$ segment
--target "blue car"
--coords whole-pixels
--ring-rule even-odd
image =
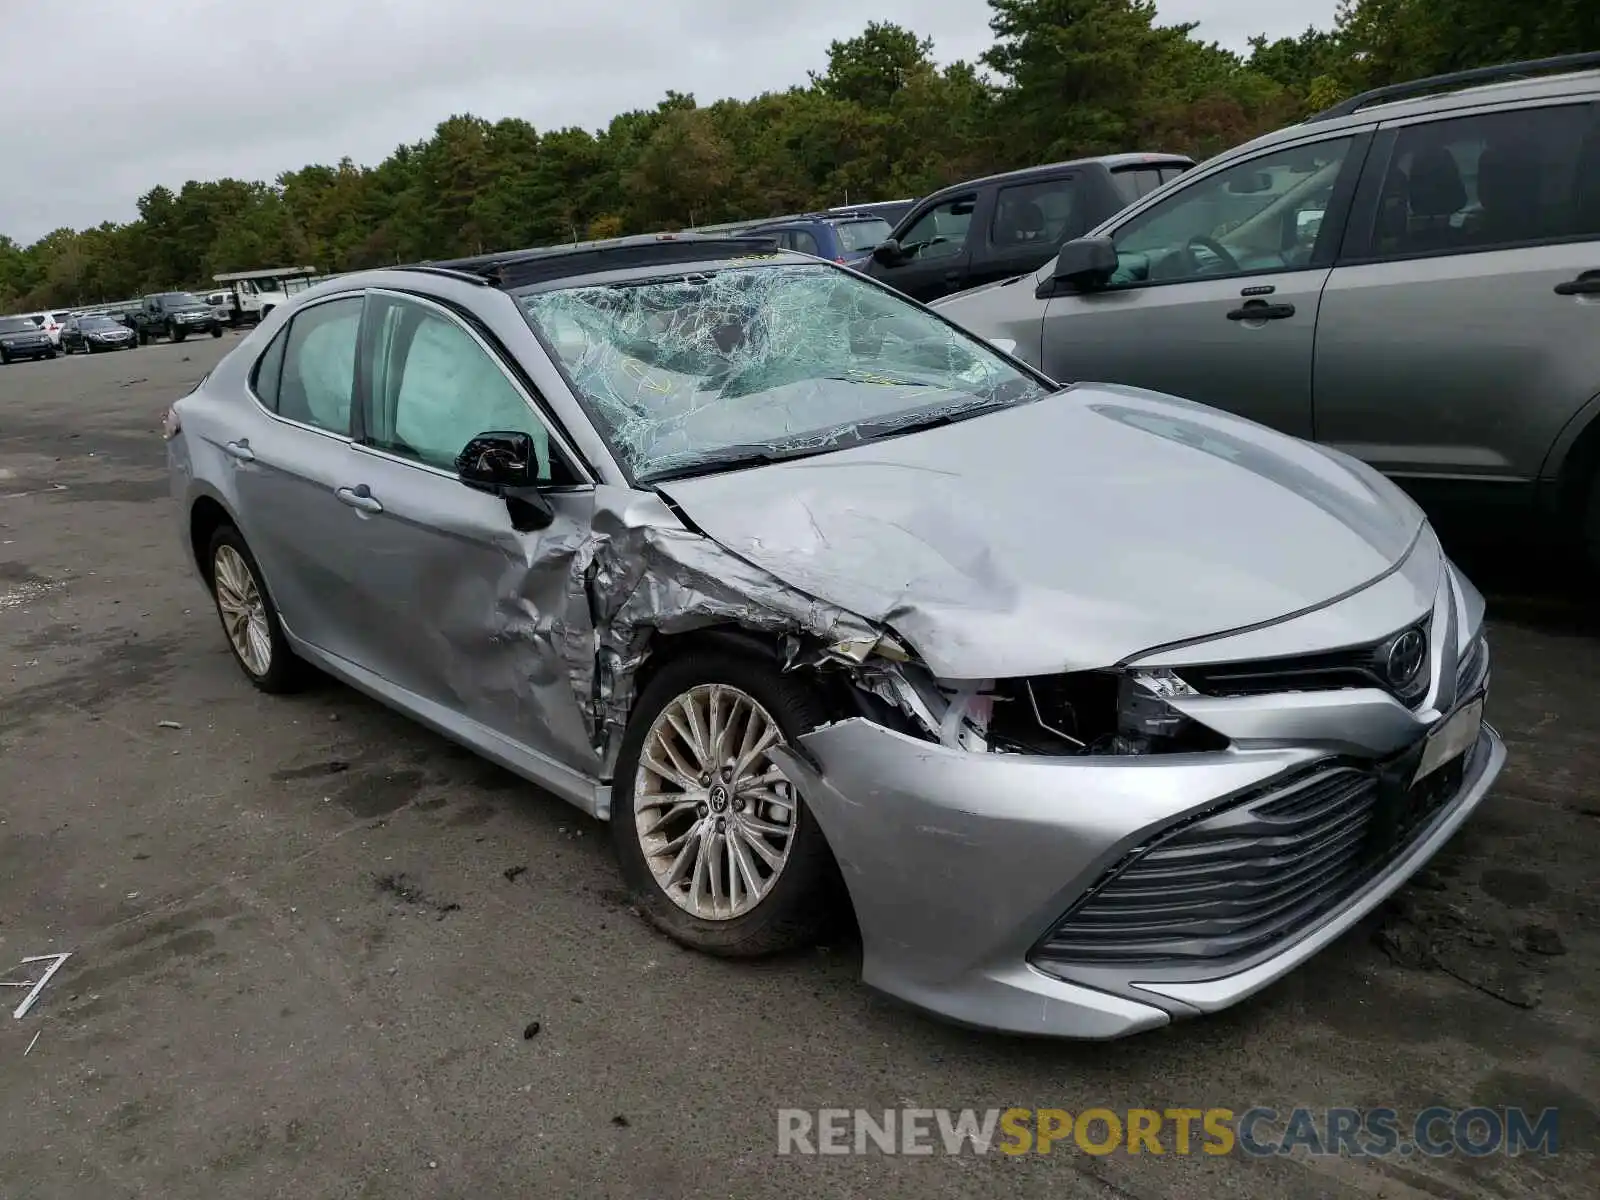
[[[870,260],[873,249],[892,234],[892,224],[877,213],[858,210],[820,212],[785,218],[748,227],[742,233],[776,238],[782,248],[830,260],[857,269]]]

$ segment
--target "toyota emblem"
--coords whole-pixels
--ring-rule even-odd
[[[1415,682],[1423,667],[1426,656],[1426,640],[1420,630],[1410,629],[1396,637],[1389,647],[1385,664],[1385,673],[1390,686],[1401,691]]]

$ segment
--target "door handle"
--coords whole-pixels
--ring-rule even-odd
[[[1290,318],[1295,315],[1296,310],[1294,305],[1285,303],[1271,304],[1261,300],[1250,300],[1239,308],[1230,311],[1226,314],[1228,319],[1234,321],[1256,321],[1279,320]]]
[[[383,506],[371,493],[367,484],[362,484],[352,487],[341,487],[336,490],[336,496],[343,503],[360,511],[370,513],[379,513],[383,511]]]
[[[1571,295],[1600,295],[1600,269],[1581,272],[1575,279],[1556,284],[1554,288],[1555,294],[1564,296]]]
[[[226,454],[236,460],[242,462],[253,462],[256,457],[253,451],[250,447],[247,439],[227,442],[223,447]]]

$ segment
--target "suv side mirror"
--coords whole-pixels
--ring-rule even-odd
[[[881,265],[889,267],[900,265],[905,259],[899,243],[895,238],[889,238],[876,246],[872,252],[872,258]]]
[[[481,434],[470,440],[455,461],[458,478],[467,487],[504,498],[514,527],[519,532],[531,532],[546,528],[554,521],[554,509],[538,489],[537,454],[533,436],[521,431],[495,431]]]
[[[1117,255],[1112,239],[1105,237],[1077,238],[1065,244],[1058,255],[1049,278],[1040,290],[1044,296],[1063,290],[1090,290],[1104,285],[1119,266]]]

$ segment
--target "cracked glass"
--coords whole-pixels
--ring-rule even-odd
[[[620,459],[641,483],[702,470],[818,453],[1039,398],[1049,390],[984,345],[902,298],[837,268],[821,264],[765,264],[535,291],[518,295],[519,302]]]

